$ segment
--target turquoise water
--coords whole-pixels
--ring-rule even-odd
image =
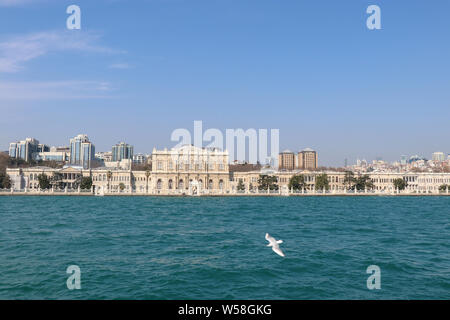
[[[127,197],[0,197],[0,299],[400,299],[450,299],[450,197],[267,197],[181,198]],[[373,263],[381,268],[381,290],[368,290],[366,268]],[[68,290],[66,268],[74,264],[81,268],[81,290]],[[282,246],[287,258],[280,257],[266,247],[265,232],[285,241]]]

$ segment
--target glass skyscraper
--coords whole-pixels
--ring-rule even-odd
[[[33,158],[33,154],[38,152],[39,148],[39,141],[33,138],[25,138],[27,139],[17,142],[10,143],[9,151],[9,155],[11,158],[15,158],[24,160],[28,162],[32,160]]]
[[[120,161],[124,159],[133,159],[133,146],[127,144],[123,142],[120,142],[112,147],[112,161]]]
[[[85,169],[91,168],[91,163],[94,159],[95,153],[95,147],[89,140],[87,135],[81,134],[71,139],[70,140],[70,164],[74,165],[81,166]]]

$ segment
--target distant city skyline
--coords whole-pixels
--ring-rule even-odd
[[[76,1],[82,12],[81,30],[66,30],[67,8],[73,1],[38,0],[34,1],[0,1],[0,150],[8,151],[9,143],[31,137],[51,146],[68,146],[68,138],[86,133],[98,151],[109,151],[116,142],[125,141],[134,146],[134,153],[151,153],[152,149],[170,148],[176,144],[170,141],[171,132],[178,128],[192,129],[193,120],[202,120],[206,128],[217,128],[224,132],[228,128],[255,128],[280,129],[280,151],[287,149],[297,152],[309,146],[319,153],[319,166],[343,166],[346,158],[351,165],[357,158],[371,160],[380,157],[387,161],[400,161],[402,155],[420,155],[430,159],[435,151],[450,153],[449,132],[450,102],[450,42],[441,40],[448,38],[449,1],[437,0],[431,5],[425,2],[361,1],[250,1],[132,1],[116,0]],[[381,8],[381,30],[367,30],[367,7],[373,3]]]
[[[425,154],[417,153],[407,155],[401,154],[396,158],[391,160],[378,156],[371,158],[357,156],[354,160],[349,162],[347,158],[343,160],[343,164],[331,165],[338,167],[344,167],[348,165],[356,164],[360,161],[366,161],[370,162],[375,161],[398,162],[407,161],[412,158],[419,157],[429,160],[446,161],[450,159],[450,153],[439,151],[433,151],[429,156]],[[158,147],[154,146],[149,150],[145,151],[133,152],[134,148],[134,144],[129,141],[130,143],[119,142],[119,143],[112,144],[104,149],[93,149],[95,153],[99,153],[110,152],[112,155],[112,161],[115,161],[123,159],[132,159],[134,154],[143,154],[150,155],[153,149],[165,149],[163,148],[171,149],[177,142],[172,142],[167,146]],[[42,141],[35,136],[21,138],[8,142],[8,148],[0,151],[9,152],[12,144],[16,145],[27,140],[35,140],[43,146],[48,146],[50,149],[48,151],[53,147],[57,148],[64,147],[71,149],[73,139],[71,137],[69,143],[57,145],[52,144]],[[308,148],[298,148],[298,151],[292,151],[289,149],[280,150],[280,155],[287,152],[292,154],[296,159],[295,161],[298,165],[297,156],[301,153],[310,151],[314,153],[316,158],[319,153],[307,147]],[[82,134],[78,134],[75,138],[81,139],[82,138],[87,140],[90,135]],[[326,166],[316,159],[316,163],[312,167]],[[95,141],[89,137],[89,145],[91,144],[96,145]],[[117,156],[113,156],[115,152]],[[291,165],[294,166],[294,161]],[[119,154],[123,154],[120,157]],[[248,144],[246,146],[248,149]]]

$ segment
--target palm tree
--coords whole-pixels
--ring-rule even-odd
[[[344,184],[347,185],[347,189],[349,190],[352,189],[355,183],[354,173],[351,171],[346,171],[345,173]]]
[[[145,173],[146,179],[146,193],[148,193],[148,183],[149,177],[151,174],[152,173],[148,170],[147,169]]]
[[[108,193],[110,190],[110,181],[112,176],[112,172],[110,171],[107,172],[108,186]]]

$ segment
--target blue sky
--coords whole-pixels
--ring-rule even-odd
[[[280,149],[299,150],[310,146],[318,151],[320,165],[342,166],[346,157],[351,164],[358,157],[370,160],[379,157],[390,161],[399,159],[401,154],[430,156],[435,150],[450,153],[450,79],[449,2],[445,0],[427,1],[390,1],[212,0],[99,0],[79,1],[49,0],[0,0],[0,150],[7,150],[9,142],[31,136],[49,145],[67,145],[70,137],[86,132],[99,151],[107,151],[119,140],[135,145],[135,152],[149,153],[154,148],[171,147],[170,135],[175,128],[193,129],[193,120],[202,120],[204,129],[251,128],[280,129]],[[80,5],[82,15],[81,30],[66,30],[66,8],[72,4]],[[366,9],[371,3],[381,7],[382,30],[368,30]]]

